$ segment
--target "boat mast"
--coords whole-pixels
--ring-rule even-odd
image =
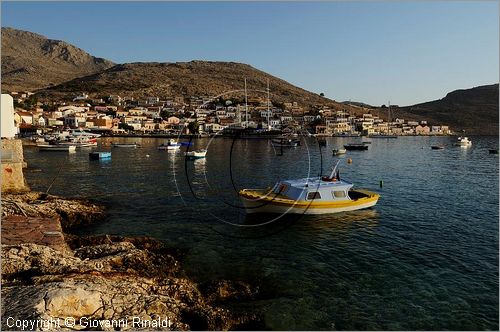
[[[270,121],[270,94],[269,83],[269,79],[267,79],[267,122],[268,130],[271,130]]]
[[[391,114],[390,101],[388,101],[388,123],[391,122]]]
[[[245,85],[245,128],[249,127],[248,126],[248,112],[247,95],[247,81],[245,77],[244,81]]]
[[[331,180],[334,177],[339,163],[340,163],[340,160],[338,160],[336,164],[334,164],[336,165],[332,167],[332,171],[329,177]]]

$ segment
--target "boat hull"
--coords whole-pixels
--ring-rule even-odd
[[[59,145],[38,145],[39,150],[42,151],[57,151],[70,152],[74,152],[76,151],[76,147],[75,146]]]
[[[273,197],[271,193],[270,195],[257,196],[254,191],[241,190],[240,194],[243,204],[247,213],[251,213],[298,214],[314,215],[321,214],[330,214],[364,209],[372,207],[376,205],[380,196],[375,193],[363,190],[352,190],[356,192],[361,193],[366,197],[347,201],[331,202],[297,201]]]
[[[136,148],[139,146],[136,144],[112,144],[112,147],[117,148]]]

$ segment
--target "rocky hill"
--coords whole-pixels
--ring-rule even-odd
[[[92,56],[81,49],[62,41],[49,39],[44,36],[30,32],[9,28],[1,28],[2,49],[1,47],[2,91],[30,91],[58,84],[79,77],[102,71],[114,65],[111,61]]]
[[[393,112],[394,117],[401,117],[405,119],[421,120],[424,119],[433,124],[447,124],[456,132],[464,130],[469,134],[498,135],[499,131],[499,83],[490,85],[480,86],[469,89],[462,89],[451,92],[441,99],[424,103],[394,109]]]
[[[162,63],[132,63],[120,64],[96,74],[72,80],[46,90],[47,93],[75,93],[83,91],[93,94],[115,94],[138,97],[153,96],[215,96],[233,90],[244,89],[244,81],[246,77],[249,96],[264,97],[268,78],[270,82],[271,100],[279,102],[296,101],[303,105],[324,104],[341,105],[333,101],[295,86],[283,80],[266,73],[246,64],[230,62],[190,61],[192,62]],[[260,90],[260,93],[253,90]]]

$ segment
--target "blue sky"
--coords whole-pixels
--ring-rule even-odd
[[[352,100],[378,105],[390,100],[392,104],[406,105],[442,98],[448,91],[499,82],[499,10],[497,1],[387,2],[319,2],[313,3],[285,2],[146,2],[2,2],[2,25],[39,33],[53,39],[65,40],[97,56],[106,58],[118,63],[145,61],[173,62],[177,61],[204,60],[244,62],[313,92],[324,92],[326,96],[339,101]]]

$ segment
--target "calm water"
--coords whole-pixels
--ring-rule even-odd
[[[110,141],[141,142],[142,149],[112,149],[112,160],[108,162],[88,161],[88,150],[71,154],[24,149],[29,166],[42,172],[25,172],[29,183],[34,190],[45,190],[55,178],[51,193],[92,198],[109,206],[110,217],[107,222],[81,231],[90,234],[150,235],[187,250],[185,266],[189,273],[201,281],[217,277],[236,278],[258,278],[275,291],[272,297],[257,304],[266,309],[265,322],[269,329],[353,329],[498,330],[498,210],[498,156],[488,154],[488,148],[498,147],[498,137],[473,137],[472,148],[453,147],[454,137],[405,137],[392,140],[374,138],[367,152],[350,152],[341,158],[341,176],[353,181],[356,187],[370,189],[382,195],[375,209],[340,214],[298,218],[288,216],[263,226],[251,226],[272,221],[268,216],[247,219],[236,195],[237,189],[267,187],[279,179],[312,176],[327,172],[337,158],[328,153],[333,148],[349,142],[361,142],[360,138],[330,138],[328,148],[320,151],[314,139],[304,139],[301,146],[279,155],[266,140],[203,139],[194,141],[196,147],[208,147],[207,159],[185,163],[182,154],[155,150],[161,139],[102,139],[100,150],[109,150]],[[430,150],[432,144],[446,144],[446,150]],[[346,164],[346,158],[352,158],[353,164]]]

